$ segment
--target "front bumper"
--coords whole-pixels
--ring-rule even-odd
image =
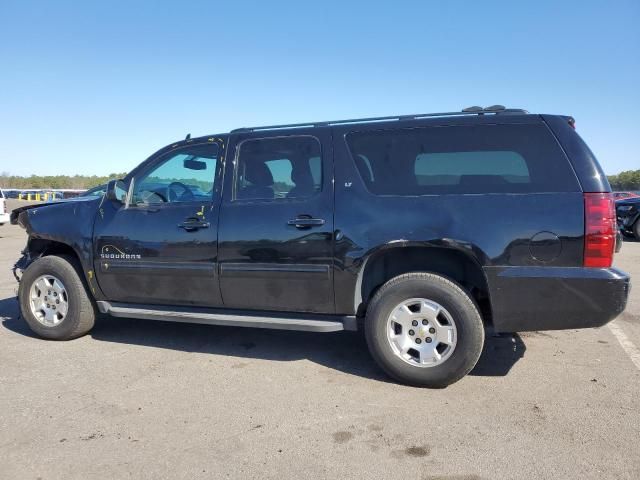
[[[486,272],[489,285],[494,327],[496,331],[507,332],[585,328],[598,327],[607,323],[616,317],[625,309],[631,285],[629,275],[615,268],[604,269],[575,267],[486,267]]]
[[[33,260],[30,255],[28,251],[23,251],[21,258],[15,263],[12,269],[13,274],[18,284],[21,280],[24,270],[31,264]]]
[[[10,219],[10,214],[8,213],[2,213],[4,214],[0,214],[0,225],[7,223],[9,223]]]

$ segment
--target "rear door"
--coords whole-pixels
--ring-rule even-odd
[[[242,133],[233,135],[230,142],[229,155],[234,157],[233,170],[226,173],[224,200],[219,227],[220,284],[225,307],[244,309],[334,313],[333,282],[333,186],[331,136],[330,128],[310,128],[286,131]]]

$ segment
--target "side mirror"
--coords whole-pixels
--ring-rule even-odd
[[[126,186],[123,180],[112,180],[108,182],[105,195],[106,199],[123,204],[125,203],[127,195],[127,191]]]

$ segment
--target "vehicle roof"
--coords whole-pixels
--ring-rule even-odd
[[[541,121],[541,117],[536,114],[532,114],[522,109],[508,109],[502,106],[496,105],[489,108],[473,107],[457,112],[431,113],[364,118],[348,119],[329,121],[311,122],[253,127],[245,127],[232,130],[230,134],[237,134],[266,131],[287,131],[297,129],[309,129],[327,127],[331,127],[339,129],[351,130],[360,126],[386,128],[390,126],[397,126],[408,127],[426,124],[433,125],[517,123],[535,123]]]
[[[461,111],[453,112],[401,115],[328,121],[237,128],[227,133],[206,135],[192,138],[188,135],[184,140],[174,142],[158,150],[129,173],[126,178],[130,177],[146,164],[153,157],[183,146],[208,142],[220,142],[225,145],[231,135],[278,131],[287,133],[318,128],[334,128],[340,133],[345,133],[359,128],[368,129],[374,128],[381,129],[396,127],[408,128],[427,125],[434,126],[459,125],[494,124],[531,124],[543,122],[541,114],[532,114],[523,109],[513,108],[506,108],[500,105],[495,105],[487,108],[477,107],[470,107]]]
[[[360,126],[369,128],[376,126],[381,129],[400,126],[407,128],[423,125],[450,125],[493,124],[536,123],[543,121],[540,114],[532,114],[523,109],[513,108],[506,108],[499,105],[485,108],[473,107],[457,112],[431,113],[336,120],[332,121],[307,122],[301,123],[238,128],[232,130],[228,133],[207,135],[178,141],[171,144],[154,153],[154,155],[193,143],[201,143],[219,140],[226,143],[230,135],[257,132],[279,131],[288,132],[297,130],[332,127],[341,130],[351,130]]]

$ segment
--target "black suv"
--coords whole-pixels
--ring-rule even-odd
[[[88,333],[98,312],[116,317],[325,332],[363,328],[372,356],[391,377],[408,384],[441,387],[456,381],[472,370],[482,351],[486,325],[499,332],[594,327],[607,323],[624,310],[631,282],[626,274],[611,267],[616,233],[614,207],[609,184],[593,154],[575,131],[572,117],[534,114],[498,106],[455,112],[237,129],[230,133],[177,141],[155,153],[123,179],[109,183],[105,195],[13,210],[12,221],[27,229],[29,242],[15,268],[22,315],[33,331],[46,339],[70,339]]]

